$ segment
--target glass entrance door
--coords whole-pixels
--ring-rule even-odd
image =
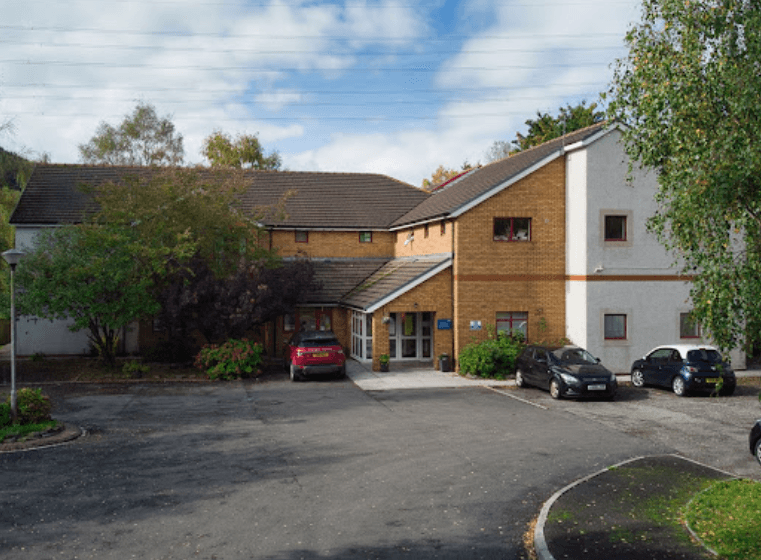
[[[429,312],[413,312],[409,313],[391,313],[389,328],[390,357],[396,359],[422,360],[432,358],[432,320],[433,314]]]

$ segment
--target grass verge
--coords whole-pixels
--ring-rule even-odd
[[[724,560],[761,560],[761,547],[758,542],[761,531],[761,483],[749,480],[742,479],[724,481],[716,483],[700,494],[687,506],[685,517],[689,525],[698,536]]]
[[[60,424],[57,420],[51,420],[46,422],[36,424],[14,425],[6,426],[0,429],[0,443],[2,443],[8,438],[15,438],[16,441],[21,441],[37,433],[46,431],[56,427]]]

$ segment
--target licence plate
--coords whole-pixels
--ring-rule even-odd
[[[327,357],[329,356],[329,352],[316,352],[311,355],[314,357]]]
[[[708,383],[717,383],[719,380],[719,378],[707,378],[704,380]]]
[[[591,391],[603,391],[607,388],[605,384],[592,384],[588,386],[588,390]]]

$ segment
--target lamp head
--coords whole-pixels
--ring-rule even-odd
[[[12,269],[19,263],[21,259],[26,253],[20,250],[13,248],[15,249],[9,249],[2,253],[2,256]]]

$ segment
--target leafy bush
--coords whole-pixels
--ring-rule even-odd
[[[150,371],[150,367],[135,360],[124,363],[122,368],[122,372],[127,375],[137,378],[139,378]]]
[[[239,340],[231,339],[222,345],[205,345],[196,357],[195,365],[200,369],[205,370],[211,380],[219,379],[228,380],[249,376],[256,371],[262,362],[263,347],[259,344],[250,342],[246,339]]]
[[[489,338],[482,342],[474,342],[464,347],[459,356],[459,364],[461,373],[474,375],[485,378],[503,379],[514,372],[516,359],[524,347],[523,335],[508,335],[500,331],[496,336],[490,333]]]
[[[52,404],[47,396],[43,395],[41,389],[23,388],[17,392],[17,408],[18,418],[17,423],[22,425],[43,423],[51,420]],[[0,427],[11,425],[10,404],[10,396],[6,401],[0,404]]]

